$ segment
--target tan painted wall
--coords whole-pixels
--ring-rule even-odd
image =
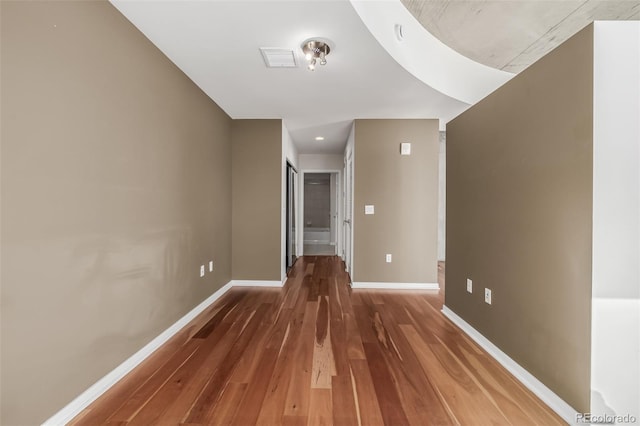
[[[354,263],[352,281],[357,282],[392,282],[437,283],[437,231],[438,209],[438,120],[355,120],[354,206]],[[400,156],[400,142],[411,142],[413,151],[410,156]],[[375,206],[375,215],[364,215],[364,206],[370,204]],[[392,254],[392,263],[385,263],[386,253]]]
[[[281,266],[281,198],[282,124],[281,120],[234,120],[232,126],[232,237],[232,275],[234,280],[280,280]]]
[[[2,112],[1,119],[2,238],[1,353],[2,412],[0,424],[40,424],[231,279],[231,120],[108,2],[1,2],[1,59]],[[200,279],[199,266],[213,258],[216,270]]]
[[[588,27],[447,125],[447,168],[446,305],[450,308],[577,410],[589,412],[592,194],[593,85],[593,27]],[[491,306],[484,303],[484,287],[493,289],[493,302]],[[474,294],[466,293],[466,278],[473,279]]]

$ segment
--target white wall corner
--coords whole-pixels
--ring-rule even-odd
[[[591,414],[601,416],[632,416],[640,423],[640,305],[640,124],[638,120],[640,116],[640,21],[596,21],[594,25],[593,114],[593,201],[591,351]]]
[[[534,376],[503,352],[496,346],[454,312],[446,306],[443,306],[442,313],[506,369],[526,387],[538,397],[569,424],[575,424],[578,412],[552,391]]]

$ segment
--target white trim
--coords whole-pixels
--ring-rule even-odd
[[[282,281],[274,280],[270,281],[264,280],[232,280],[230,284],[234,287],[282,287],[286,280],[286,276]]]
[[[464,332],[521,382],[525,386],[538,397],[569,424],[575,424],[578,412],[547,387],[540,381],[511,358],[449,308],[444,305],[441,312]]]
[[[233,280],[222,287],[177,321],[137,352],[95,383],[54,415],[45,421],[43,425],[57,426],[68,423],[79,414],[89,405],[136,367],[167,341],[207,308],[233,287],[282,287],[286,281],[286,276],[282,281],[250,280]]]
[[[232,286],[233,280],[222,287],[194,308],[133,355],[95,383],[63,408],[42,424],[54,426],[66,424],[79,414],[89,405],[136,367],[173,336],[182,329],[197,316],[229,290]]]
[[[387,282],[352,282],[352,289],[375,289],[398,290],[439,290],[440,288],[438,283],[409,283]]]

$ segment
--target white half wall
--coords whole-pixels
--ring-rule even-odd
[[[594,113],[593,166],[593,257],[592,306],[591,413],[595,415],[633,416],[640,422],[640,174],[640,21],[594,22]]]

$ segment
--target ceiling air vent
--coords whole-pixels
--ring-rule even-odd
[[[260,48],[261,53],[263,57],[265,63],[267,67],[272,68],[292,68],[297,67],[295,56],[293,50],[289,49],[277,48]]]

